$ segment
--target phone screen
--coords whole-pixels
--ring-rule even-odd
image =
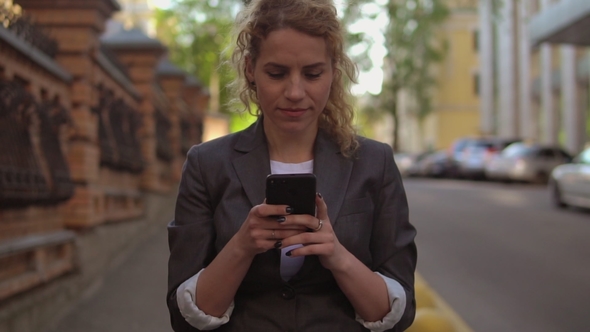
[[[301,174],[272,174],[267,177],[266,184],[266,200],[267,204],[283,204],[288,205],[293,208],[292,214],[307,214],[315,216],[316,179],[315,174],[307,173]]]

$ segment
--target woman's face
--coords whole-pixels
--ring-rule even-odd
[[[318,119],[327,104],[333,78],[333,70],[331,60],[328,54],[325,40],[320,37],[311,36],[292,29],[283,29],[272,32],[262,41],[258,58],[255,64],[248,63],[247,70],[247,78],[256,83],[256,89],[260,107],[264,116],[264,126],[267,133],[280,135],[285,134],[315,134],[318,127]]]

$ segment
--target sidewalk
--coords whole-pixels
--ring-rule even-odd
[[[148,332],[171,332],[167,307],[165,303],[168,252],[166,228],[162,226],[162,231],[140,245],[127,256],[113,269],[107,273],[102,284],[66,316],[56,326],[49,328],[46,332],[131,332],[135,331]]]
[[[164,228],[150,239],[141,244],[107,274],[102,285],[97,285],[95,290],[56,325],[45,332],[172,332],[165,302],[168,251],[167,242],[167,234]],[[431,327],[445,325],[451,323],[454,327],[443,331],[466,332],[472,331],[453,311],[425,282],[418,273],[416,276],[417,298],[425,302],[426,312],[429,317],[416,320],[412,331],[431,331]],[[434,308],[440,315],[431,316]]]

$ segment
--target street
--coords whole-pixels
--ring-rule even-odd
[[[411,220],[418,229],[418,271],[446,302],[477,332],[500,331],[536,332],[547,331],[590,331],[588,296],[590,292],[590,212],[577,210],[557,210],[551,206],[546,188],[539,186],[446,180],[405,179],[405,187],[409,198]]]
[[[475,332],[495,332],[590,331],[590,320],[587,315],[590,290],[590,212],[577,210],[556,210],[549,203],[548,193],[543,186],[446,180],[404,179],[409,201],[411,218],[418,230],[418,271],[426,281]],[[165,225],[162,231],[139,247],[106,276],[103,285],[49,331],[56,332],[122,332],[126,331],[161,332],[171,331],[165,301],[167,247]]]

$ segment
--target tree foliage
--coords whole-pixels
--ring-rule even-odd
[[[394,118],[394,148],[398,145],[397,96],[400,90],[408,91],[416,102],[414,112],[419,119],[423,119],[431,110],[430,92],[435,82],[431,71],[432,65],[441,60],[444,54],[444,46],[437,42],[437,29],[449,14],[444,0],[341,0],[341,17],[345,26],[364,20],[373,20],[377,14],[372,10],[368,15],[365,6],[380,6],[381,11],[387,14],[389,22],[384,32],[386,42],[385,75],[381,93],[377,98],[374,108],[375,113],[390,113]],[[158,37],[170,47],[170,61],[192,74],[210,87],[212,98],[218,98],[221,112],[230,113],[227,107],[230,96],[226,86],[234,77],[234,73],[226,67],[219,66],[227,59],[223,52],[228,47],[231,29],[236,12],[250,0],[174,0],[170,9],[158,10],[156,16]],[[370,35],[362,32],[348,32],[347,37],[348,47],[356,47],[364,51],[356,52],[352,57],[361,70],[366,70],[373,66],[369,54],[369,50],[374,41]]]
[[[198,78],[204,85],[209,87],[213,105],[219,105],[219,109],[212,110],[228,114],[227,104],[230,99],[229,91],[226,87],[234,77],[232,71],[222,65],[227,59],[227,55],[223,52],[229,44],[232,26],[235,14],[242,4],[242,0],[173,0],[171,7],[167,9],[159,9],[155,12],[157,37],[164,42],[170,49],[169,55],[172,62]]]
[[[387,54],[384,61],[385,71],[383,87],[380,96],[382,111],[390,113],[394,119],[394,149],[398,149],[398,130],[399,126],[398,109],[398,96],[400,91],[407,93],[414,106],[412,112],[420,123],[432,110],[432,88],[437,84],[433,74],[433,66],[443,60],[446,50],[446,43],[436,31],[449,15],[449,11],[443,0],[390,0],[386,6],[389,22],[385,32]]]
[[[399,148],[398,129],[400,124],[398,118],[398,97],[400,91],[404,91],[414,102],[411,111],[420,122],[432,111],[432,100],[431,93],[433,88],[437,83],[433,74],[433,66],[443,60],[446,50],[446,44],[437,31],[447,18],[449,14],[449,10],[444,0],[385,0],[378,2],[371,0],[349,0],[344,16],[345,22],[353,22],[361,20],[375,18],[364,14],[364,6],[377,4],[381,6],[381,10],[387,14],[388,23],[383,32],[385,40],[386,55],[384,61],[384,77],[381,93],[371,98],[371,102],[363,110],[372,118],[378,118],[385,114],[389,114],[394,118],[393,139],[394,149]],[[353,43],[367,44],[368,37],[361,35],[348,39]],[[357,54],[356,58],[368,58],[368,46],[363,54]]]

